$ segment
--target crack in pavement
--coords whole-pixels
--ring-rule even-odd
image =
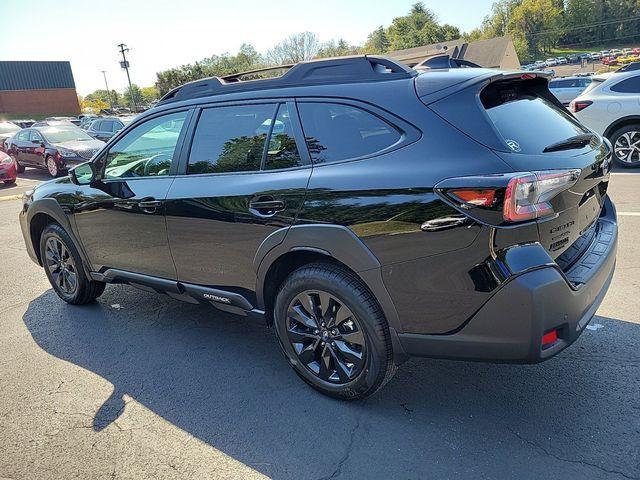
[[[364,414],[364,408],[358,416],[357,420],[349,435],[349,440],[345,451],[343,455],[339,461],[337,467],[330,476],[325,477],[321,477],[317,480],[328,480],[337,478],[341,475],[343,467],[349,459],[352,452],[353,446],[355,442],[355,438],[356,434],[359,429],[361,424],[361,420]],[[362,407],[365,406],[366,400],[362,401]]]
[[[524,437],[509,427],[507,427],[510,433],[520,440],[524,443],[539,450],[544,453],[544,454],[557,460],[563,462],[588,466],[599,470],[606,473],[615,474],[631,480],[640,480],[640,477],[632,476],[618,470],[611,470],[597,464],[582,460],[575,460],[562,457],[549,451],[544,447]]]

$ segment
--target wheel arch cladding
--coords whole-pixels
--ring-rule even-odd
[[[273,322],[271,317],[274,299],[281,284],[290,273],[306,264],[323,261],[339,265],[356,275],[372,293],[380,305],[390,327],[396,331],[399,327],[399,322],[397,312],[382,280],[381,267],[380,263],[374,255],[354,233],[346,227],[335,225],[302,225],[292,227],[275,247],[273,241],[265,240],[259,249],[254,262],[257,278],[256,290],[259,308],[264,309],[268,323]]]
[[[40,265],[42,266],[42,261],[40,253],[40,236],[48,224],[57,223],[64,229],[74,242],[84,264],[85,268],[89,268],[83,251],[72,229],[68,218],[60,205],[55,199],[49,198],[45,198],[35,201],[30,205],[27,217],[29,228],[30,238]]]
[[[614,133],[618,130],[624,127],[631,125],[640,125],[640,115],[635,115],[633,116],[628,116],[618,119],[611,124],[605,131],[603,136],[608,138]]]

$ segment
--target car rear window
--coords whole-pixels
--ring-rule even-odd
[[[503,83],[497,82],[484,89],[481,95],[481,101],[490,119],[508,147],[514,152],[530,154],[540,154],[548,146],[575,136],[590,132],[575,120],[567,110],[559,107],[539,94],[539,86],[534,85],[528,86],[526,82],[511,82]]]

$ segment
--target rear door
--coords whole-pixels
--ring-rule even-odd
[[[13,147],[13,151],[19,163],[26,165],[32,165],[33,163],[32,158],[34,158],[30,155],[31,147],[30,135],[31,131],[30,129],[24,129],[17,134],[14,138]]]
[[[311,170],[310,161],[303,146],[295,105],[286,101],[270,101],[266,103],[246,103],[202,108],[191,131],[192,143],[188,154],[183,160],[180,173],[169,190],[166,207],[168,236],[179,280],[186,283],[203,285],[241,294],[255,306],[255,273],[253,267],[253,258],[260,244],[271,234],[292,224],[303,201]]]

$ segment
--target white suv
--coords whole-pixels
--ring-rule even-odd
[[[581,123],[609,139],[613,145],[614,159],[618,164],[628,167],[640,167],[640,71],[629,71],[603,76],[594,76],[591,83],[583,93],[570,103],[570,110]]]

